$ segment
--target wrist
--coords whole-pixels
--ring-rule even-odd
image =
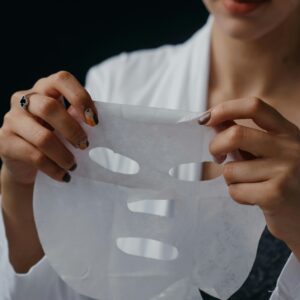
[[[35,180],[29,180],[27,179],[32,177],[32,174],[26,174],[28,175],[27,177],[25,173],[24,175],[23,173],[21,178],[21,176],[17,176],[11,172],[4,162],[1,169],[1,187],[4,184],[15,185],[13,186],[21,187],[26,189],[32,188],[34,185]],[[23,177],[27,178],[25,181],[23,178]],[[19,174],[22,172],[18,172]]]
[[[3,219],[9,247],[9,258],[12,265],[16,272],[21,273],[25,273],[43,257],[44,253],[38,237],[37,231],[34,219],[32,202],[34,183],[27,184],[16,181],[4,165],[1,171],[2,198],[1,203],[3,214]]]
[[[22,222],[33,221],[33,214],[32,203],[34,183],[22,183],[14,179],[12,175],[6,167],[4,163],[1,170],[1,188],[2,200],[1,202],[3,211],[5,214],[11,221]]]

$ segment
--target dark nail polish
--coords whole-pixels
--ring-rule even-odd
[[[69,171],[73,171],[76,170],[77,166],[76,162],[69,170]]]
[[[95,113],[94,115],[94,120],[96,125],[98,125],[99,124],[99,120],[97,115]]]
[[[71,181],[71,177],[69,173],[66,173],[63,178],[63,181],[67,183]]]
[[[200,116],[198,120],[198,122],[200,125],[204,125],[207,124],[211,117],[211,113],[212,112],[208,111],[204,113],[202,113],[204,114]]]

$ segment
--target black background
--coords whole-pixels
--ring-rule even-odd
[[[207,16],[207,12],[204,7],[201,0],[182,0],[128,1],[120,0],[107,2],[102,0],[90,1],[51,0],[53,1],[33,1],[7,2],[1,10],[1,53],[2,65],[0,94],[1,100],[1,116],[8,109],[10,96],[14,91],[30,88],[37,79],[60,70],[67,70],[71,72],[83,83],[87,70],[93,65],[100,62],[109,57],[125,51],[132,51],[143,48],[151,48],[168,43],[178,43],[184,41],[203,25]]]
[[[2,6],[0,22],[1,34],[1,79],[0,83],[1,119],[9,107],[10,96],[14,91],[30,88],[38,78],[43,77],[60,70],[67,70],[71,72],[83,83],[87,70],[93,65],[124,51],[132,51],[144,48],[150,48],[169,43],[174,44],[182,42],[188,38],[206,22],[207,12],[200,0],[182,0],[126,1],[122,0],[106,2],[100,0],[96,1],[69,1],[65,0],[55,1],[37,1],[7,2]],[[274,289],[276,279],[289,253],[288,249],[279,241],[272,238],[266,231],[261,242],[258,257],[252,272],[241,290],[234,295],[230,300],[269,300],[270,290]],[[205,295],[204,299],[214,299]]]

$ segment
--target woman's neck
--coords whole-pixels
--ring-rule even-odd
[[[224,97],[232,98],[236,98],[250,96],[267,97],[269,98],[275,95],[287,94],[294,85],[299,86],[300,82],[300,19],[297,14],[295,17],[290,17],[289,20],[268,34],[257,40],[251,41],[246,41],[234,39],[226,35],[214,22],[212,33],[212,52],[211,56],[210,91],[216,90],[221,91]]]

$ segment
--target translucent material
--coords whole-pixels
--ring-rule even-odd
[[[64,281],[81,294],[101,300],[192,300],[201,299],[198,288],[220,299],[227,299],[242,285],[249,273],[255,258],[258,242],[264,227],[264,219],[258,207],[237,205],[228,195],[227,187],[222,177],[207,181],[185,181],[176,178],[200,178],[201,171],[194,162],[213,161],[207,147],[214,134],[213,130],[186,119],[182,122],[185,112],[97,102],[96,105],[100,114],[100,125],[94,128],[84,126],[89,136],[90,151],[73,150],[79,165],[69,184],[56,182],[39,173],[35,189],[34,206],[36,222],[41,242],[51,264]],[[168,174],[171,168],[188,163],[188,168],[176,168],[177,176]],[[95,158],[97,148],[108,149]]]

